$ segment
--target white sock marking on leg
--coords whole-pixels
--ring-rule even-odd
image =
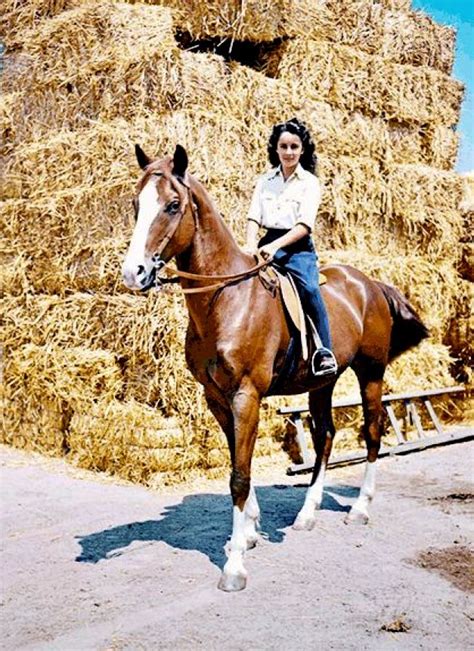
[[[358,498],[352,508],[352,510],[361,512],[362,513],[369,517],[368,508],[375,494],[376,463],[377,462],[367,462],[363,481]]]
[[[313,519],[315,514],[315,510],[320,507],[322,500],[326,466],[322,464],[315,483],[308,488],[303,506],[300,511],[297,517],[297,521],[301,522]]]
[[[245,516],[245,534],[248,543],[255,543],[258,537],[257,529],[259,525],[260,511],[254,487],[251,485],[250,492],[246,502],[244,510]]]
[[[243,556],[247,546],[247,542],[245,532],[245,521],[246,519],[245,510],[241,511],[238,507],[234,506],[233,511],[233,529],[228,551],[228,559],[224,567],[224,574],[229,575],[236,575],[241,574],[246,575],[246,571],[243,565]]]

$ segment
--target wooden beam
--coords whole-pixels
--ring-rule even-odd
[[[462,431],[447,432],[440,435],[431,436],[415,441],[411,441],[392,447],[382,447],[379,452],[378,458],[393,455],[404,454],[436,446],[465,441],[474,440],[474,428],[470,427],[460,430]],[[333,461],[329,461],[328,468],[365,461],[367,457],[367,453],[363,451],[337,456]],[[288,475],[300,474],[312,471],[314,464],[314,463],[292,465],[287,471]]]
[[[428,412],[437,432],[439,435],[443,434],[443,430],[440,422],[438,418],[430,401],[426,398],[423,402]]]
[[[382,396],[382,403],[388,403],[392,401],[407,400],[421,399],[429,397],[439,396],[454,393],[464,392],[466,387],[458,385],[458,386],[442,388],[416,392],[416,391],[403,394],[386,394]],[[360,397],[341,399],[333,403],[333,408],[337,409],[341,408],[358,406],[362,405]],[[278,413],[283,415],[288,414],[294,414],[309,411],[308,406],[303,406],[301,407],[282,407],[278,409]]]
[[[402,444],[406,442],[406,440],[401,430],[397,419],[394,412],[393,408],[389,403],[386,407],[387,414],[389,418],[392,427],[396,435],[398,443]]]

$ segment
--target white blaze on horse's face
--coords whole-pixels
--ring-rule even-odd
[[[122,268],[123,280],[126,286],[130,289],[142,289],[149,285],[149,281],[153,270],[153,264],[150,257],[145,255],[145,249],[148,236],[151,226],[155,218],[161,211],[163,206],[160,204],[155,177],[151,177],[141,191],[138,197],[138,211],[136,224],[125,260]]]

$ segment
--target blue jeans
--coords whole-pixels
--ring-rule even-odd
[[[319,282],[318,258],[311,237],[307,236],[291,245],[277,251],[273,259],[276,264],[291,273],[303,302],[306,311],[316,327],[324,347],[332,351],[332,347],[327,312],[320,291]],[[259,243],[259,247],[269,243],[281,236],[288,231],[269,229]]]

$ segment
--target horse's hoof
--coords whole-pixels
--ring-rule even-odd
[[[239,591],[245,589],[247,580],[246,576],[242,574],[232,575],[227,575],[223,573],[219,581],[218,586],[219,589],[228,592],[232,592]]]
[[[314,528],[316,521],[314,517],[309,518],[297,517],[292,527],[295,531],[310,531]]]
[[[369,519],[368,515],[362,512],[352,509],[347,515],[344,520],[345,524],[353,524],[364,525],[368,523]]]

